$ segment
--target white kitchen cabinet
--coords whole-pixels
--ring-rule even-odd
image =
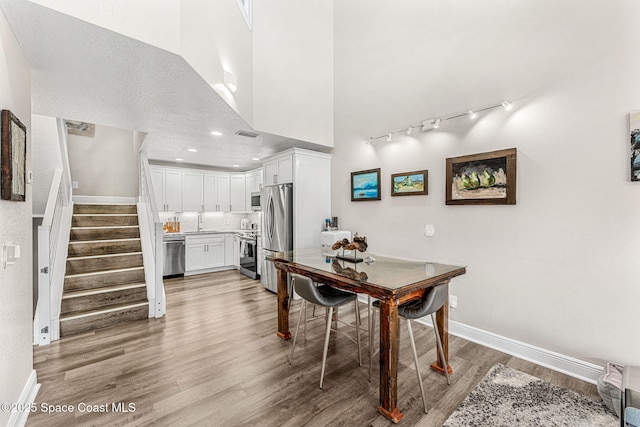
[[[158,211],[173,212],[182,212],[182,172],[178,170],[163,168],[158,168],[152,167],[150,171]]]
[[[203,193],[203,172],[198,172],[186,171],[182,173],[182,208],[184,212],[200,212],[204,210]]]
[[[263,168],[246,173],[239,173],[209,172],[202,170],[169,168],[153,165],[150,169],[158,211],[171,212],[246,212],[250,210],[250,192],[261,191],[263,179]],[[283,179],[291,181],[292,174],[289,170],[291,162],[291,155],[288,160],[280,160],[273,163],[277,169],[280,164],[281,170],[285,171]]]
[[[264,169],[264,185],[267,186],[293,182],[293,154],[288,154],[280,157],[275,157],[264,163],[263,167]]]
[[[225,235],[225,265],[234,267],[239,268],[239,238],[237,233],[229,233]]]
[[[185,263],[185,271],[190,272],[200,270],[216,268],[225,266],[225,235],[221,234],[213,235],[187,236],[186,240]]]
[[[230,210],[231,212],[246,211],[246,174],[230,174],[230,181],[229,188]]]
[[[203,180],[204,191],[203,196],[204,211],[211,212],[219,211],[220,212],[228,212],[230,209],[229,190],[229,174],[217,174],[205,173]]]

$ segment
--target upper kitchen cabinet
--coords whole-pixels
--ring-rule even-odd
[[[283,155],[277,155],[267,159],[266,158],[263,164],[264,174],[264,185],[268,186],[293,182],[293,154],[285,154]]]
[[[204,186],[204,211],[211,212],[219,211],[222,212],[226,212],[230,211],[230,187],[229,174],[219,174],[205,173],[203,182]]]
[[[293,209],[294,227],[293,232],[294,248],[320,247],[320,232],[326,219],[331,217],[331,155],[324,153],[303,149],[293,148],[264,159],[265,185],[276,185],[284,183],[293,183]],[[278,170],[274,175],[274,168]]]
[[[246,203],[246,174],[231,174],[229,187],[230,209],[231,212],[241,212],[247,210]]]
[[[182,207],[184,212],[199,212],[204,211],[203,192],[203,173],[195,171],[186,171],[182,173]]]
[[[154,189],[155,200],[157,205],[158,211],[175,212],[179,212],[183,211],[182,204],[182,172],[178,170],[163,168],[150,167],[150,170],[152,182]]]

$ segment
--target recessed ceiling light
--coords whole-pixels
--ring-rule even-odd
[[[175,158],[176,161],[183,161],[183,158]]]
[[[256,157],[252,158],[253,161],[259,161],[260,159]]]
[[[239,167],[239,165],[238,164],[234,164],[234,165],[231,166],[235,168]]]
[[[188,151],[191,152],[197,152],[197,149],[191,148],[189,148]]]
[[[221,132],[217,131],[213,131],[212,130],[211,135],[217,136],[221,136],[222,134]]]

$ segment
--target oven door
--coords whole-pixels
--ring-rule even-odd
[[[245,275],[254,279],[258,278],[257,271],[257,240],[253,238],[240,237],[240,272]]]

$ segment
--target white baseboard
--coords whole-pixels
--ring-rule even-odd
[[[595,385],[604,367],[592,363],[561,354],[529,344],[458,322],[449,320],[449,334],[453,335],[531,362],[565,374]],[[417,322],[432,327],[431,319],[427,317],[418,319]],[[366,297],[359,299],[366,304]]]
[[[129,197],[107,196],[89,196],[73,195],[72,199],[74,203],[83,204],[137,204],[138,201],[138,197]]]
[[[545,349],[526,343],[502,336],[467,325],[459,322],[449,321],[449,333],[490,348],[495,349],[531,362],[582,380],[595,385],[604,367],[585,361],[581,360]]]
[[[17,403],[19,408],[27,408],[35,403],[36,396],[40,386],[37,382],[36,370],[32,370]],[[9,427],[21,427],[25,425],[30,411],[26,410],[21,412],[12,412],[7,425]]]

